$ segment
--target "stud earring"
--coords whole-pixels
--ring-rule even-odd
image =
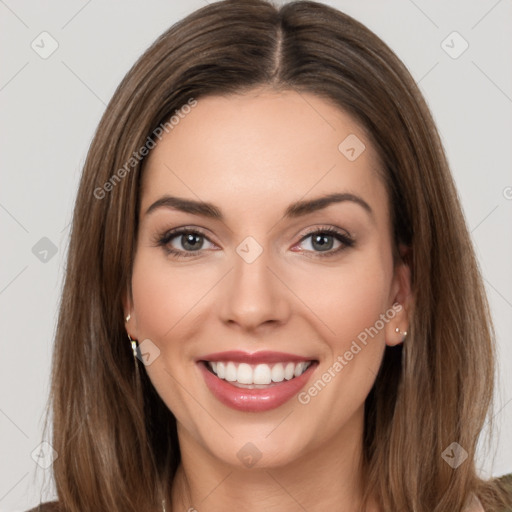
[[[405,332],[402,332],[403,338],[402,337],[402,342],[405,341],[407,335],[407,331],[403,331]],[[395,332],[399,333],[401,332],[399,328],[397,328],[399,327],[395,328]]]
[[[130,320],[131,316],[131,314],[128,314],[125,319],[126,323],[127,322]]]

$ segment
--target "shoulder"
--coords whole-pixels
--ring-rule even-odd
[[[505,489],[512,491],[512,473],[501,476],[495,479],[496,482],[499,482],[500,486]]]
[[[507,507],[503,508],[501,512],[512,512],[512,473],[510,473],[494,479],[494,481],[500,490],[502,495],[507,502]]]
[[[480,509],[486,512],[512,512],[512,473],[496,477],[484,482],[480,489],[479,496],[480,500],[484,506]]]
[[[500,491],[502,495],[510,505],[499,510],[499,512],[512,512],[512,473],[493,479]],[[26,512],[63,512],[58,501],[48,502],[42,503]],[[478,499],[474,510],[483,510]]]
[[[59,505],[58,501],[50,501],[52,502],[48,502],[42,503],[31,509],[26,512],[61,512],[61,509]]]

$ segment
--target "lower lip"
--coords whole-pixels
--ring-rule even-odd
[[[207,363],[202,362],[198,362],[200,370],[209,389],[218,400],[225,405],[234,409],[247,412],[262,412],[276,408],[284,404],[300,391],[304,386],[312,374],[318,364],[315,360],[307,369],[303,374],[288,381],[283,381],[280,383],[275,383],[267,388],[257,389],[238,388],[229,382],[219,378],[205,367]]]

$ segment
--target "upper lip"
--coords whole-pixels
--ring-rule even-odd
[[[260,351],[251,353],[242,351],[233,350],[229,351],[219,352],[208,354],[197,359],[197,361],[208,361],[212,362],[225,361],[230,361],[251,364],[289,362],[304,362],[313,361],[316,359],[309,357],[304,357],[299,355],[281,352],[269,351]]]

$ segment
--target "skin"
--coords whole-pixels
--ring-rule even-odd
[[[373,384],[386,346],[400,343],[407,326],[410,307],[410,273],[406,265],[393,263],[390,217],[387,192],[377,172],[380,160],[359,123],[331,103],[315,95],[257,89],[243,95],[200,98],[196,107],[151,151],[143,176],[138,241],[132,276],[132,294],[124,299],[128,334],[139,341],[150,339],[161,352],[146,369],[157,392],[176,417],[183,461],[173,484],[173,509],[217,512],[234,509],[250,512],[264,510],[294,511],[355,510],[360,501],[362,437],[365,399]],[[273,350],[303,355],[320,362],[307,387],[331,368],[337,357],[349,349],[353,340],[397,302],[403,307],[336,376],[306,405],[293,398],[276,409],[259,413],[243,413],[224,406],[209,392],[194,360],[211,352],[237,349],[246,351]],[[372,215],[354,201],[339,202],[301,218],[283,219],[283,213],[291,202],[316,198],[334,192],[351,192],[370,204]],[[211,202],[224,212],[224,222],[163,207],[146,215],[145,211],[164,194]],[[355,245],[329,257],[316,256],[323,253],[307,231],[331,226],[354,237]],[[194,256],[177,260],[154,241],[164,232],[180,226],[202,229],[207,235],[194,243],[202,250],[194,253],[180,235],[168,244]],[[355,161],[349,161],[337,146],[350,134],[355,134],[367,147]],[[264,251],[249,265],[235,250],[248,235],[254,238]],[[262,454],[256,465],[248,469],[236,455],[250,441]],[[333,252],[342,244],[333,238],[328,250]],[[374,501],[368,510],[378,511]]]

